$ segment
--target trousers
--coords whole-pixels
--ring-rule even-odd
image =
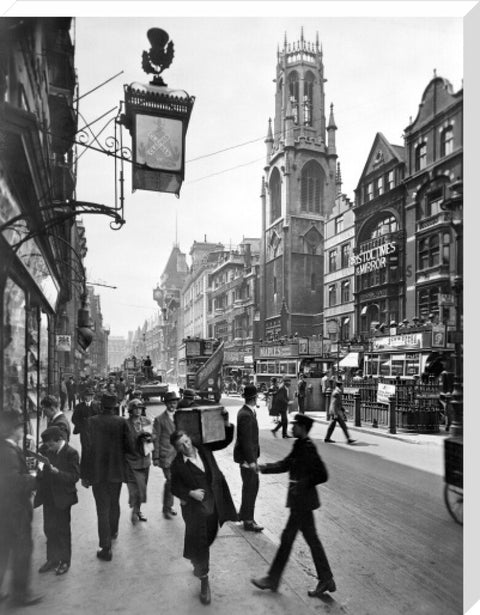
[[[60,509],[52,505],[44,504],[43,509],[44,532],[47,539],[47,560],[54,562],[67,562],[70,566],[71,560],[71,506],[64,509]]]
[[[278,585],[291,552],[292,546],[298,531],[302,532],[306,542],[310,548],[317,574],[318,580],[327,580],[332,577],[332,572],[325,552],[322,544],[317,534],[313,515],[313,511],[301,511],[291,510],[290,515],[285,528],[282,533],[281,542],[270,568],[268,575],[274,584]]]
[[[119,520],[120,516],[120,508],[119,501],[122,484],[121,482],[104,482],[91,485],[96,503],[98,527],[99,545],[101,549],[111,550],[112,535],[118,533]]]
[[[171,492],[171,468],[162,468],[165,477],[165,481],[163,495],[163,512],[168,512],[173,506],[174,498]]]
[[[337,422],[340,426],[345,436],[349,441],[350,437],[345,421],[342,416],[336,415],[331,421],[328,427],[326,437],[325,439],[330,439],[336,426]]]
[[[256,471],[249,468],[246,468],[241,466],[240,469],[242,481],[242,499],[239,514],[239,519],[242,521],[254,521],[254,511],[256,499],[259,488],[259,477]]]
[[[276,427],[274,428],[273,432],[277,432],[280,428],[281,426],[282,432],[282,436],[286,436],[287,434],[288,422],[288,410],[286,409],[280,411],[280,420]]]

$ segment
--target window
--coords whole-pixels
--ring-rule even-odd
[[[350,337],[350,318],[348,317],[344,317],[341,322],[340,335],[340,340],[348,340]]]
[[[342,281],[341,290],[341,303],[346,303],[350,301],[350,281],[348,280],[343,282]]]
[[[438,234],[435,234],[420,240],[418,246],[418,258],[419,270],[422,270],[434,267],[440,264],[440,253],[439,238]]]
[[[302,168],[301,179],[301,207],[303,211],[318,213],[322,213],[323,183],[323,173],[319,164],[315,161],[310,161]]]
[[[343,215],[338,217],[335,220],[335,234],[338,234],[344,230],[344,219]]]
[[[312,126],[313,93],[314,75],[310,72],[308,72],[305,77],[304,86],[304,95],[303,99],[304,113],[304,124],[307,126]]]
[[[329,307],[332,307],[336,305],[336,285],[330,285],[328,291],[328,301]]]
[[[446,156],[453,152],[453,128],[450,126],[443,130],[441,134],[440,153],[441,157]]]
[[[427,167],[427,148],[426,143],[422,143],[416,147],[415,152],[415,171],[419,171]]]
[[[270,190],[270,224],[275,220],[281,216],[281,182],[280,173],[278,169],[274,168],[272,172],[269,184]]]
[[[448,289],[436,286],[431,286],[418,290],[418,311],[420,318],[427,319],[431,313],[432,314],[439,315],[439,310],[438,299],[439,293],[448,293]]]
[[[349,266],[350,248],[350,244],[348,243],[341,246],[341,268],[345,268]]]
[[[387,190],[391,190],[394,188],[395,184],[395,175],[394,170],[392,170],[388,172],[387,179]]]
[[[372,231],[371,236],[372,239],[388,234],[398,231],[398,224],[396,219],[394,215],[389,215],[380,220],[376,225]]]
[[[316,277],[315,273],[312,273],[311,276],[310,283],[310,287],[311,291],[315,291],[316,289]]]
[[[299,91],[299,86],[298,73],[294,72],[289,75],[289,98],[291,105],[294,118],[294,123],[298,125],[298,113]]]
[[[434,216],[442,212],[441,205],[443,198],[443,193],[442,189],[440,189],[427,195],[426,199],[425,210],[425,216],[430,217]]]
[[[337,250],[336,248],[329,251],[329,272],[331,273],[336,271],[337,269]]]
[[[442,243],[442,265],[449,265],[450,261],[450,235],[448,232],[443,234]]]
[[[273,291],[275,295],[277,292],[277,279],[275,275],[273,278]]]
[[[377,180],[377,195],[382,195],[384,191],[383,184],[383,177],[379,177]]]
[[[367,186],[367,201],[371,200],[373,197],[373,184],[371,181]]]

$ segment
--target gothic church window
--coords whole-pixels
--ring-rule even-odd
[[[299,81],[297,72],[293,72],[289,75],[288,82],[288,86],[289,98],[291,105],[294,118],[294,123],[298,125],[298,118],[299,88]]]
[[[270,190],[270,224],[275,220],[281,216],[281,182],[280,173],[277,168],[274,168],[271,175],[269,184]]]
[[[323,174],[320,165],[314,161],[310,161],[302,168],[301,179],[301,210],[309,212],[318,213],[322,213],[323,179]]]
[[[308,72],[305,77],[304,86],[303,107],[304,105],[304,122],[305,126],[311,126],[312,124],[313,95],[313,90],[314,78],[312,73]]]

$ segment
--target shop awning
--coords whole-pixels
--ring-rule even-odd
[[[339,363],[339,367],[350,368],[358,368],[359,366],[359,353],[357,352],[349,352]]]

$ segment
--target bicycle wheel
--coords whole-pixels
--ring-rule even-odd
[[[449,484],[445,484],[444,491],[444,497],[446,506],[450,514],[457,524],[463,525],[463,489]]]

